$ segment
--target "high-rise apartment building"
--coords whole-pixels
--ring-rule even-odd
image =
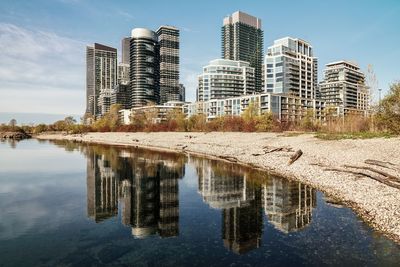
[[[238,11],[229,16],[224,18],[221,32],[222,34],[222,58],[226,59],[249,62],[251,67],[255,68],[255,89],[258,93],[262,91],[262,76],[263,48],[263,32],[261,28],[261,19],[249,15],[240,11]]]
[[[281,39],[275,40],[273,45],[269,47],[267,53],[265,61],[265,92],[274,93],[282,93],[303,98],[312,99],[318,95],[318,83],[317,79],[318,65],[317,59],[314,55],[313,49],[310,43],[300,39],[287,37]]]
[[[117,49],[96,43],[95,44],[86,48],[86,97],[87,103],[86,112],[91,115],[97,117],[102,115],[102,111],[99,105],[99,100],[100,94],[107,95],[109,94],[117,82]]]
[[[131,97],[132,93],[131,91],[131,87],[128,82],[128,84],[118,83],[114,88],[111,95],[111,105],[120,104],[122,109],[130,109],[131,107]]]
[[[177,28],[170,26],[161,26],[156,32],[158,36],[158,40],[160,48],[160,105],[169,101],[179,101],[179,31]]]
[[[119,63],[118,65],[117,82],[119,84],[128,84],[129,82],[130,76],[129,78],[130,72],[130,65],[128,64],[123,63]]]
[[[213,99],[222,99],[239,96],[247,94],[251,94],[255,92],[255,68],[250,67],[250,63],[243,61],[238,61],[222,59],[211,60],[208,66],[203,67],[203,73],[198,76],[197,101],[207,101]]]
[[[369,108],[369,92],[368,88],[365,84],[365,76],[361,71],[357,64],[346,61],[339,61],[327,64],[324,73],[324,79],[320,84],[321,97],[326,103],[326,107],[330,109],[335,109],[336,115],[342,116],[350,113],[365,114]]]
[[[159,103],[160,95],[160,54],[157,34],[153,31],[142,28],[136,28],[131,31],[130,50],[130,81],[132,93],[131,101],[132,107],[136,107],[145,106],[145,105]]]

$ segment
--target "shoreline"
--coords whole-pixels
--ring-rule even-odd
[[[261,169],[274,174],[309,185],[330,197],[338,200],[346,206],[352,208],[369,226],[400,244],[400,190],[363,176],[335,171],[327,171],[325,167],[336,168],[346,165],[368,166],[363,162],[368,159],[374,160],[387,161],[400,166],[400,137],[387,139],[381,138],[357,140],[346,140],[324,141],[317,139],[310,134],[304,134],[296,136],[285,136],[275,133],[255,133],[223,132],[200,133],[196,132],[120,133],[93,133],[69,135],[61,134],[42,134],[35,137],[41,140],[67,140],[79,142],[111,145],[140,147],[158,151],[168,151],[180,153],[187,153],[204,157],[219,159]],[[300,148],[304,154],[296,161],[292,165],[288,165],[288,160]],[[393,171],[389,174],[400,176],[399,172]],[[381,171],[388,169],[377,167]]]

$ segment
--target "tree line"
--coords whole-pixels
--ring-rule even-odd
[[[160,122],[156,120],[157,114],[152,110],[134,113],[131,118],[131,124],[127,125],[123,125],[119,119],[119,110],[122,108],[118,105],[111,106],[110,111],[101,118],[96,120],[91,125],[86,125],[81,122],[79,123],[72,117],[67,117],[52,124],[40,124],[32,126],[17,126],[17,122],[13,119],[7,124],[0,124],[0,131],[24,131],[31,134],[39,134],[45,132],[64,132],[75,134],[90,132],[146,132],[169,131],[183,131],[187,132],[198,131],[206,132],[211,131],[261,132],[303,131],[308,132],[335,133],[355,133],[364,132],[400,134],[400,82],[391,85],[389,92],[379,104],[373,107],[373,112],[368,116],[362,116],[354,114],[349,114],[344,117],[333,116],[328,106],[325,110],[326,119],[323,123],[315,119],[314,113],[308,112],[299,122],[282,122],[271,113],[265,113],[259,114],[258,104],[253,102],[249,104],[248,108],[239,116],[221,116],[209,121],[203,113],[186,118],[182,111],[178,110],[173,110],[167,114],[165,120]],[[82,118],[83,121],[88,118]]]

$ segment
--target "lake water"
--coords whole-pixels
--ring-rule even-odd
[[[400,266],[400,247],[363,223],[350,209],[327,203],[322,193],[298,182],[293,182],[240,166],[219,161],[190,156],[131,148],[79,144],[67,142],[48,142],[33,140],[27,140],[16,143],[0,142],[0,266],[321,266],[325,265],[344,266]]]

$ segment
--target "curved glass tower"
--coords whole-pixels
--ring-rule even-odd
[[[132,107],[139,107],[151,104],[155,104],[159,103],[160,95],[160,87],[159,82],[160,78],[159,61],[160,60],[159,56],[160,54],[157,34],[153,31],[142,28],[136,28],[131,31],[130,50],[130,77],[132,93]]]

